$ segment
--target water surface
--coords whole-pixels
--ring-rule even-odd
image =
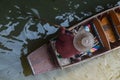
[[[49,35],[53,34],[59,29],[54,27],[55,24],[60,25],[66,27],[70,27],[70,25],[74,25],[75,23],[80,21],[86,18],[98,13],[99,12],[120,4],[119,0],[91,0],[45,0],[24,0],[26,1],[20,0],[1,0],[0,3],[0,72],[1,74],[9,72],[11,72],[14,70],[5,70],[15,64],[20,65],[19,70],[15,73],[19,72],[22,74],[23,74],[23,70],[26,70],[27,73],[29,69],[26,69],[25,67],[29,68],[28,67],[25,60],[26,56],[31,52],[41,46],[45,41],[45,40],[48,36]],[[50,36],[50,38],[54,37],[55,36]],[[22,62],[23,66],[21,64]]]

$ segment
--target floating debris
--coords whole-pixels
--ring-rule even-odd
[[[92,15],[92,12],[81,12],[82,15],[84,15],[84,17],[88,17],[88,16]]]
[[[57,10],[59,9],[55,7],[52,9]]]
[[[105,8],[100,5],[98,5],[95,9],[96,12],[99,12],[103,10]]]
[[[85,1],[82,2],[85,4],[87,4],[87,2]]]
[[[7,11],[10,13],[13,11],[11,10]]]
[[[4,25],[0,24],[0,28]]]
[[[36,16],[40,19],[40,15],[37,9],[33,8],[31,8],[31,9]]]
[[[112,8],[114,6],[111,4],[107,4],[108,9],[109,8]]]
[[[6,18],[7,20],[11,19],[8,15]]]
[[[75,7],[73,8],[78,9],[80,5],[78,4],[77,4],[73,6]]]
[[[14,5],[15,8],[19,9],[21,8],[17,5]]]

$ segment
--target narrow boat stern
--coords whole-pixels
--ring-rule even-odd
[[[51,52],[50,50],[49,52],[48,44],[45,44],[39,48],[31,53],[30,52],[30,56],[29,54],[27,58],[32,69],[34,75],[47,72],[48,71],[54,70],[58,68],[58,66],[56,62],[55,61],[55,57],[53,60],[53,56],[54,56]]]

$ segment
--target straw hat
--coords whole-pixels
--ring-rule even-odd
[[[73,40],[73,44],[76,49],[81,52],[82,50],[84,52],[92,48],[94,44],[94,39],[93,35],[89,32],[84,30],[83,27],[81,27],[78,32],[75,36]]]

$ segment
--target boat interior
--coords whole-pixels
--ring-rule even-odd
[[[76,34],[81,26],[82,26],[91,33],[93,34],[94,38],[94,45],[89,51],[85,52],[83,52],[83,54],[73,56],[80,59],[76,61],[76,59],[70,58],[64,59],[60,57],[59,53],[57,53],[55,46],[55,41],[53,40],[50,41],[49,44],[41,46],[40,48],[33,52],[27,57],[33,72],[33,74],[43,73],[47,71],[52,70],[59,68],[63,69],[83,62],[89,61],[89,60],[102,55],[107,53],[108,52],[113,50],[119,48],[120,44],[120,7],[118,6],[119,7],[112,8],[97,14],[96,15],[89,18],[75,25],[70,27],[68,30],[69,30],[75,34]],[[45,63],[46,63],[46,65],[42,65]]]
[[[57,62],[58,60],[57,65],[58,63],[61,68],[65,68],[71,66],[71,64],[73,65],[78,63],[81,62],[87,61],[90,57],[91,58],[97,57],[101,55],[106,54],[106,52],[110,51],[119,47],[120,45],[120,10],[119,6],[118,8],[107,11],[106,11],[95,16],[94,16],[86,21],[84,23],[84,20],[82,24],[82,21],[80,25],[76,27],[71,30],[73,33],[77,32],[82,25],[85,29],[86,27],[90,29],[89,30],[94,36],[94,44],[93,48],[89,51],[88,51],[86,55],[78,56],[82,59],[79,61],[73,61],[67,64],[63,65],[60,64],[61,60],[60,61],[58,57]],[[57,56],[56,52],[57,53],[54,48],[52,46],[53,50],[54,51],[55,51],[55,53]]]

